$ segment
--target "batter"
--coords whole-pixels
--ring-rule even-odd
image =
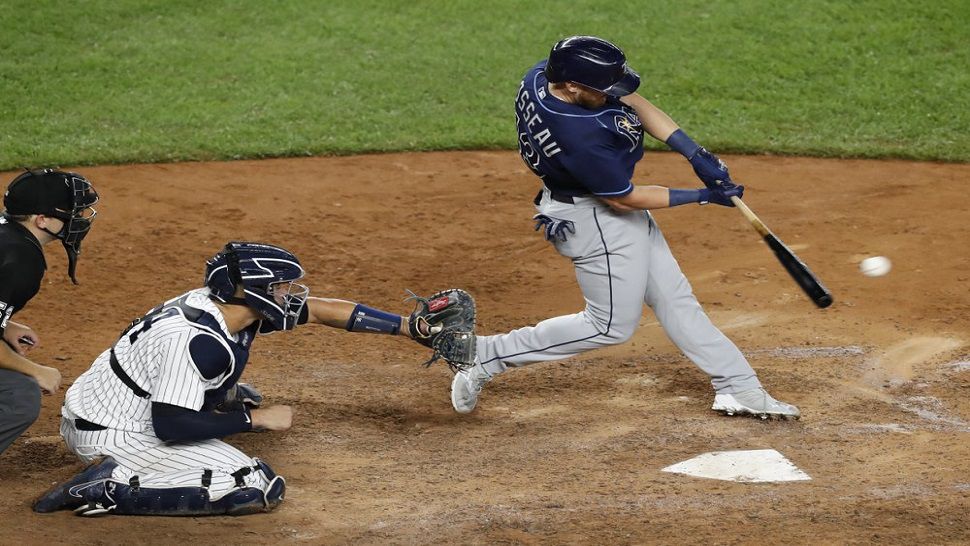
[[[733,206],[730,197],[743,195],[744,187],[733,183],[723,162],[687,136],[670,117],[636,93],[640,76],[627,66],[625,54],[609,41],[589,36],[575,36],[556,43],[547,59],[533,66],[523,77],[515,102],[519,150],[525,162],[544,184],[535,199],[537,227],[562,255],[572,261],[587,307],[579,313],[553,318],[505,334],[477,337],[475,366],[455,373],[451,393],[453,408],[461,414],[475,409],[482,387],[496,375],[513,368],[539,362],[566,358],[597,348],[626,342],[636,331],[644,303],[652,309],[665,332],[684,354],[710,377],[716,393],[712,409],[724,413],[799,418],[799,409],[770,397],[741,351],[708,319],[648,210],[694,203]],[[642,138],[645,132],[686,156],[705,188],[682,190],[650,185],[632,185],[633,168],[643,155]]]

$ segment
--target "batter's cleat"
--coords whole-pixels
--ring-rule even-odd
[[[451,388],[451,399],[453,407],[456,412],[463,414],[469,413],[475,409],[479,395],[484,385],[492,379],[492,375],[487,372],[479,363],[466,370],[462,370],[457,372],[454,377]]]
[[[800,419],[800,412],[797,407],[775,400],[763,387],[734,394],[717,394],[711,409],[729,416],[738,415],[752,415],[766,419],[770,417],[785,419]]]
[[[91,464],[72,478],[60,484],[56,484],[34,501],[33,510],[39,513],[48,513],[65,509],[75,509],[85,504],[84,491],[88,488],[102,483],[111,477],[113,471],[118,465],[114,459],[109,456]]]

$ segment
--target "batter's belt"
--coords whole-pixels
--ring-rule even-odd
[[[575,196],[570,195],[549,190],[551,199],[561,203],[570,204],[575,204],[575,200],[574,197],[590,197],[590,194]],[[538,206],[542,200],[543,190],[541,188],[534,199],[534,204]]]

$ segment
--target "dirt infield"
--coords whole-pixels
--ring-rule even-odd
[[[286,433],[246,434],[229,440],[248,453],[265,459],[288,479],[287,500],[276,513],[240,518],[78,518],[69,513],[35,516],[28,507],[34,495],[80,468],[56,433],[62,393],[46,398],[39,422],[0,458],[0,543],[402,543],[811,543],[851,542],[964,543],[970,539],[970,262],[969,165],[734,156],[724,158],[749,189],[745,201],[826,281],[837,302],[819,311],[804,298],[739,212],[719,207],[683,207],[654,214],[702,303],[718,325],[740,346],[773,394],[800,407],[805,417],[796,423],[722,417],[708,410],[713,396],[706,377],[676,350],[648,312],[632,342],[574,359],[513,370],[486,386],[478,411],[465,417],[452,412],[448,397],[451,373],[442,365],[421,369],[428,351],[406,340],[309,327],[259,340],[244,378],[263,390],[268,402],[294,405],[295,427]],[[580,309],[583,301],[569,264],[532,230],[534,179],[513,152],[475,152],[82,168],[103,196],[100,216],[84,247],[76,289],[66,277],[64,253],[53,245],[48,250],[50,268],[40,294],[17,319],[33,326],[42,338],[34,358],[61,368],[69,385],[130,321],[164,299],[201,284],[203,261],[229,239],[263,240],[288,247],[303,259],[313,293],[404,312],[404,288],[425,292],[458,285],[478,297],[482,333],[494,333]],[[659,472],[666,466],[708,451],[775,448],[813,478],[808,482],[765,484],[721,482]],[[637,182],[695,187],[690,167],[677,155],[650,153],[637,170]],[[890,256],[895,269],[883,278],[862,277],[856,264],[870,254]]]

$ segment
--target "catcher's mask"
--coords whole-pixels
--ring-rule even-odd
[[[74,284],[78,284],[75,274],[78,256],[81,250],[81,242],[90,230],[93,221],[97,214],[93,206],[99,200],[99,196],[89,181],[79,174],[50,169],[23,172],[10,183],[4,197],[5,213],[9,215],[27,215],[40,214],[59,219],[63,222],[63,227],[56,233],[42,227],[44,231],[61,240],[68,256],[68,273]]]
[[[256,310],[277,330],[292,330],[296,325],[309,292],[306,286],[293,282],[302,278],[305,273],[296,256],[285,249],[272,245],[248,242],[231,242],[206,262],[205,284],[210,290],[211,297],[223,303],[246,305]],[[243,286],[244,297],[236,297],[238,286]]]
[[[627,65],[625,54],[621,49],[609,41],[591,36],[573,36],[557,42],[551,50],[544,73],[550,83],[572,81],[614,97],[619,97],[633,93],[640,85],[640,75]]]

